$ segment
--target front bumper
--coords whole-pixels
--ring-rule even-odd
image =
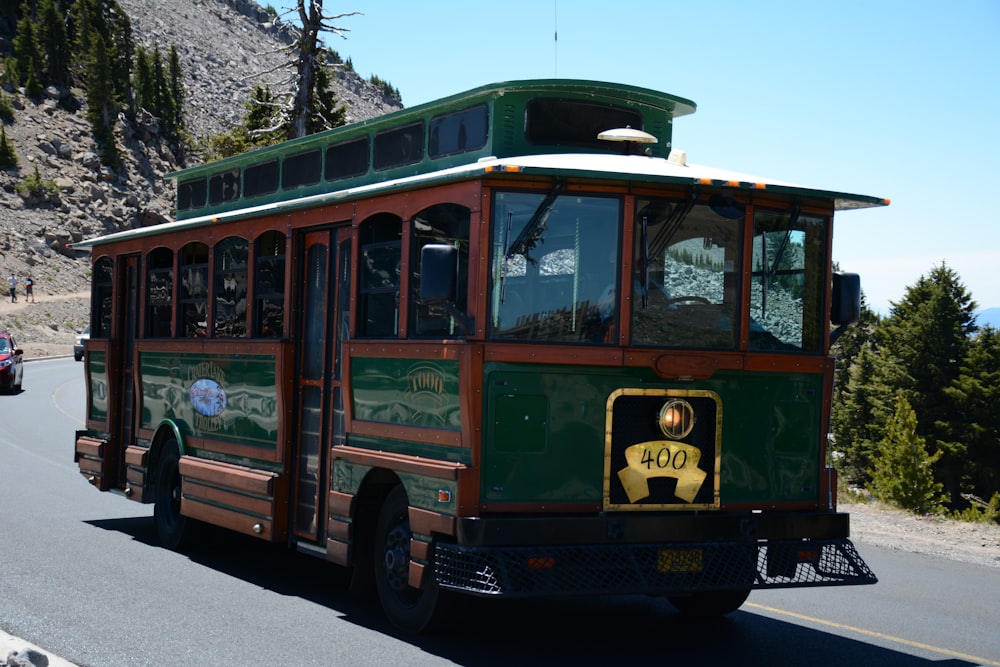
[[[510,597],[639,594],[671,595],[703,590],[751,589],[874,584],[878,581],[847,537],[848,515],[823,513],[723,515],[713,514],[580,519],[566,518],[567,524],[551,519],[459,519],[459,543],[435,543],[434,570],[439,586],[477,595]],[[545,523],[546,532],[536,532]],[[592,540],[573,539],[586,535]],[[527,539],[534,532],[534,543]]]

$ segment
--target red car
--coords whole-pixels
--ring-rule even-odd
[[[12,336],[6,331],[0,331],[0,388],[8,392],[20,391],[23,379],[23,350],[17,346]]]

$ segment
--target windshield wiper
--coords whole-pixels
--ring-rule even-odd
[[[531,218],[505,253],[505,258],[508,259],[515,255],[524,255],[527,261],[534,261],[527,255],[538,243],[544,233],[546,223],[552,211],[554,203],[563,188],[562,182],[557,182],[553,188],[546,196],[533,213]]]

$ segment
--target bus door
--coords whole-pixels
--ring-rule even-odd
[[[325,500],[329,479],[329,453],[331,445],[344,440],[344,420],[341,378],[340,348],[349,310],[349,260],[350,254],[349,227],[306,232],[299,243],[301,277],[295,313],[299,313],[296,386],[297,424],[295,432],[295,489],[293,531],[298,537],[319,541],[326,537]],[[338,236],[345,237],[338,251]],[[343,296],[338,304],[338,293]]]
[[[124,258],[120,282],[118,316],[116,331],[119,344],[111,349],[118,352],[115,359],[109,359],[110,368],[118,367],[121,371],[116,375],[120,382],[117,388],[111,387],[112,396],[118,396],[121,400],[111,400],[109,404],[113,406],[119,406],[111,416],[112,422],[112,442],[117,444],[113,455],[116,459],[113,464],[119,485],[125,484],[126,476],[125,449],[132,444],[134,433],[135,408],[134,355],[139,313],[138,306],[138,296],[139,256],[133,255]],[[109,375],[109,383],[113,383],[115,375]]]

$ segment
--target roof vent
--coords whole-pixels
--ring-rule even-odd
[[[682,150],[678,149],[672,149],[668,157],[668,162],[681,166],[687,166],[687,161],[686,152]]]

